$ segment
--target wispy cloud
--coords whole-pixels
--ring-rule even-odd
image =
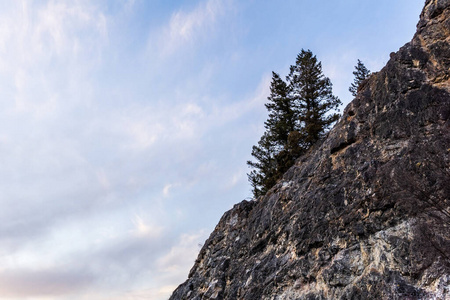
[[[137,236],[142,237],[154,239],[156,239],[161,236],[161,235],[163,231],[163,227],[150,224],[144,221],[142,217],[138,215],[137,214],[133,220],[133,224],[135,225],[135,229],[133,231]]]
[[[69,295],[75,292],[79,292],[86,289],[94,284],[92,276],[84,270],[77,269],[69,270],[57,270],[53,269],[47,270],[19,270],[8,270],[0,271],[0,299],[49,299],[52,297],[57,297]]]
[[[98,2],[80,1],[70,3],[63,1],[34,2],[24,0],[11,6],[0,14],[0,78],[5,83],[0,89],[0,149],[2,189],[0,220],[4,225],[0,231],[0,252],[2,256],[0,274],[1,294],[8,299],[22,298],[97,299],[111,298],[124,299],[145,295],[152,299],[164,299],[178,283],[184,280],[207,233],[199,228],[190,229],[191,234],[179,232],[179,222],[184,220],[195,199],[202,201],[198,195],[207,186],[218,190],[235,186],[239,180],[235,162],[221,162],[222,156],[216,151],[239,143],[248,134],[236,123],[261,108],[266,96],[268,79],[264,77],[258,87],[246,97],[229,101],[222,95],[203,94],[204,79],[214,77],[216,65],[208,63],[198,79],[188,81],[188,89],[179,86],[158,96],[144,89],[148,95],[125,101],[113,93],[105,100],[103,85],[107,64],[121,64],[109,57],[111,28],[115,21]],[[177,10],[159,32],[157,50],[171,54],[207,40],[230,7],[231,2],[212,0],[200,3],[190,10]],[[122,10],[132,15],[132,2],[124,2]],[[233,135],[223,135],[226,126],[234,126]],[[147,74],[131,74],[137,82]]]
[[[200,40],[208,38],[208,35],[213,33],[220,19],[228,12],[232,3],[228,0],[207,0],[199,3],[196,7],[188,11],[182,10],[173,13],[167,25],[159,31],[157,35],[152,34],[149,39],[149,47],[153,49],[158,49],[158,54],[164,57],[172,54],[177,51],[185,51],[186,47],[190,47]]]

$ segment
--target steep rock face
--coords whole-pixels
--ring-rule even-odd
[[[450,46],[450,0],[427,0],[413,40],[392,55],[385,68],[373,75],[364,83],[355,99],[347,106],[340,121],[321,144],[316,146],[296,163],[267,195],[255,201],[243,201],[225,214],[203,247],[189,275],[189,279],[177,288],[170,299],[433,299],[450,299]]]

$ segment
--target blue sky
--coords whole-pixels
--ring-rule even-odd
[[[0,179],[0,299],[66,300],[71,299],[166,299],[175,287],[186,279],[200,248],[224,212],[252,194],[246,175],[251,148],[263,133],[263,124],[267,116],[264,106],[268,93],[272,70],[285,75],[301,49],[311,49],[322,63],[324,74],[332,80],[335,94],[346,104],[352,99],[348,90],[357,59],[361,59],[371,71],[377,71],[387,62],[389,55],[412,38],[424,0],[239,1],[235,0],[170,1],[118,0],[34,1],[24,0],[0,2]]]

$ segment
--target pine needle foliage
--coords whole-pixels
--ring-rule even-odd
[[[266,130],[257,145],[252,147],[252,155],[256,161],[247,161],[248,166],[253,170],[247,175],[253,189],[253,194],[255,198],[265,194],[295,162],[297,158],[304,154],[309,148],[322,138],[339,116],[336,112],[341,102],[337,97],[332,94],[332,85],[329,79],[323,75],[321,64],[310,50],[303,50],[298,54],[295,64],[290,67],[290,72],[285,81],[277,73],[273,72],[268,101],[265,105],[269,113],[267,120],[264,124]]]
[[[305,147],[309,148],[324,136],[325,132],[338,120],[339,116],[337,113],[332,113],[332,111],[337,110],[342,103],[337,97],[332,94],[332,85],[330,79],[322,74],[322,65],[312,53],[310,50],[303,50],[297,55],[296,64],[290,67],[290,72],[287,78],[291,91],[290,96],[294,101],[300,124],[301,141]]]
[[[368,78],[371,73],[369,69],[368,70],[362,62],[362,61],[358,59],[357,64],[355,67],[355,71],[353,73],[354,77],[355,75],[354,81],[349,88],[349,90],[354,97],[356,96],[359,88],[361,84],[364,80]]]

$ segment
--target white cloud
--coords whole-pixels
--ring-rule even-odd
[[[133,141],[131,145],[132,148],[140,150],[144,150],[150,147],[156,143],[161,134],[164,129],[163,125],[159,123],[153,123],[150,121],[144,120],[136,121],[130,120],[131,122],[126,130],[132,137]]]
[[[170,183],[165,185],[162,192],[164,197],[167,198],[170,196],[171,190],[175,187],[179,185],[180,184],[176,184]]]
[[[141,237],[153,239],[160,237],[163,231],[163,227],[149,224],[144,221],[141,216],[137,215],[136,214],[133,220],[133,223],[135,227],[133,231],[136,235],[136,236]]]
[[[18,59],[20,63],[31,65],[43,62],[47,62],[55,56],[62,60],[78,58],[83,55],[85,59],[87,54],[92,57],[93,50],[99,50],[98,43],[107,41],[108,33],[106,17],[98,9],[87,1],[78,1],[70,3],[63,1],[50,1],[42,5],[24,0],[16,6],[12,8],[13,14],[6,15],[0,24],[4,46],[0,49]],[[2,62],[8,58],[2,57]]]
[[[172,15],[168,24],[162,29],[156,38],[153,34],[149,40],[149,44],[150,48],[154,48],[156,43],[156,45],[158,52],[161,56],[169,56],[175,52],[181,50],[185,51],[185,47],[193,45],[197,41],[208,36],[214,29],[219,18],[225,14],[229,8],[229,1],[225,0],[209,0],[202,2],[193,9],[187,12],[182,10],[178,11]]]
[[[63,1],[36,2],[23,0],[14,2],[1,13],[0,22],[0,79],[3,83],[0,105],[6,108],[9,113],[14,114],[19,113],[29,118],[34,118],[38,120],[45,120],[56,116],[67,108],[76,97],[66,97],[65,92],[75,95],[81,92],[86,96],[90,89],[88,82],[84,76],[101,62],[101,49],[107,43],[108,33],[106,18],[98,8],[86,1],[67,2]],[[77,98],[77,102],[82,103],[89,100]]]

